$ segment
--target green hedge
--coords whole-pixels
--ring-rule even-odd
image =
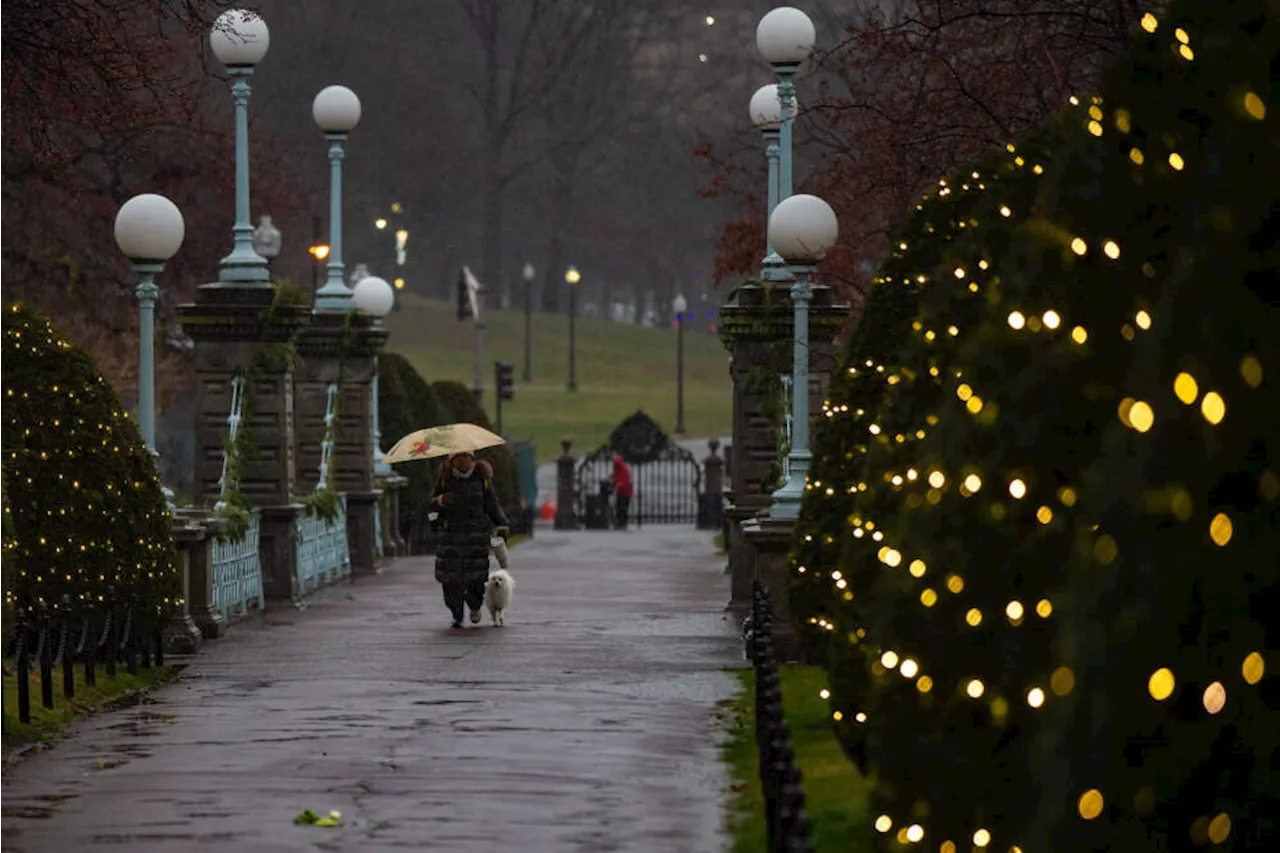
[[[1265,806],[1280,794],[1269,760],[1277,748],[1276,679],[1261,674],[1275,660],[1280,562],[1280,416],[1266,387],[1280,369],[1276,186],[1257,171],[1276,159],[1274,68],[1280,45],[1275,5],[1186,0],[1139,37],[1132,57],[1108,74],[1100,98],[1083,100],[1009,150],[996,151],[931,190],[877,280],[815,436],[815,459],[794,559],[794,602],[812,648],[827,657],[837,732],[846,750],[877,780],[874,800],[883,850],[913,843],[1008,850],[1167,849],[1264,837],[1275,830]]]
[[[5,564],[5,599],[8,606],[21,602],[78,608],[115,597],[119,602],[138,595],[140,620],[161,619],[180,605],[181,577],[176,565],[170,519],[154,460],[145,447],[137,427],[88,355],[72,344],[46,318],[18,303],[3,308],[5,343],[2,365],[4,394]]]

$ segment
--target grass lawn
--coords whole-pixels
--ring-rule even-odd
[[[154,667],[148,670],[140,670],[137,676],[128,674],[122,667],[117,669],[115,678],[109,678],[100,668],[97,674],[97,683],[93,688],[83,685],[83,667],[77,667],[75,699],[67,700],[62,697],[61,667],[57,667],[54,674],[54,708],[45,710],[40,700],[40,681],[38,668],[31,673],[30,682],[31,721],[27,725],[18,721],[17,675],[5,673],[2,680],[3,700],[2,730],[6,738],[13,737],[27,742],[48,741],[56,735],[61,728],[81,716],[94,712],[106,704],[138,691],[145,691],[173,680],[179,671],[171,667]]]
[[[826,684],[826,676],[819,667],[785,666],[780,672],[786,719],[791,732],[791,740],[803,777],[807,813],[811,821],[813,846],[816,853],[848,853],[869,849],[870,825],[867,784],[844,755],[831,732],[828,704],[818,694]],[[735,671],[743,689],[733,704],[729,737],[723,748],[723,756],[731,772],[733,783],[728,819],[733,853],[755,853],[765,847],[765,827],[754,731],[754,672],[750,669]]]
[[[534,314],[532,325],[532,383],[523,382],[524,322],[523,311],[486,311],[484,380],[486,412],[493,418],[494,361],[514,364],[515,399],[504,404],[503,432],[511,437],[535,440],[539,463],[559,457],[561,437],[572,438],[576,456],[595,450],[622,419],[642,408],[670,434],[675,434],[677,395],[677,340],[673,328],[648,328],[596,319],[577,319],[576,338],[578,392],[568,392],[568,318],[561,315]],[[403,354],[428,381],[457,380],[473,386],[475,374],[475,331],[471,322],[457,322],[454,303],[406,296],[401,309],[387,318],[390,349]],[[726,434],[731,429],[732,389],[728,371],[729,355],[716,335],[685,332],[685,426],[689,437],[710,437]],[[400,437],[387,436],[388,444]]]

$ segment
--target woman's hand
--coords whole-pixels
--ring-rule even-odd
[[[451,495],[447,493],[443,493],[436,498],[436,502],[443,507],[448,505],[451,499]]]
[[[509,529],[506,527],[497,527],[495,532],[499,536],[506,542],[509,538]]]

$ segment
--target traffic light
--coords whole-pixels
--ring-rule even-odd
[[[466,277],[465,271],[461,271],[458,278],[457,287],[457,318],[459,321],[471,318],[473,314],[470,295]]]
[[[496,381],[495,386],[498,399],[508,401],[513,399],[514,393],[513,365],[500,362],[495,362]]]

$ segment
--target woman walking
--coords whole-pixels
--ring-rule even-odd
[[[480,622],[485,586],[489,574],[490,540],[495,532],[505,540],[509,534],[509,523],[498,502],[492,486],[493,469],[487,462],[477,461],[472,453],[458,453],[449,457],[442,466],[432,505],[439,513],[435,571],[436,580],[442,584],[445,603],[452,615],[454,629],[462,626],[465,606],[470,609],[470,621],[474,624]]]

